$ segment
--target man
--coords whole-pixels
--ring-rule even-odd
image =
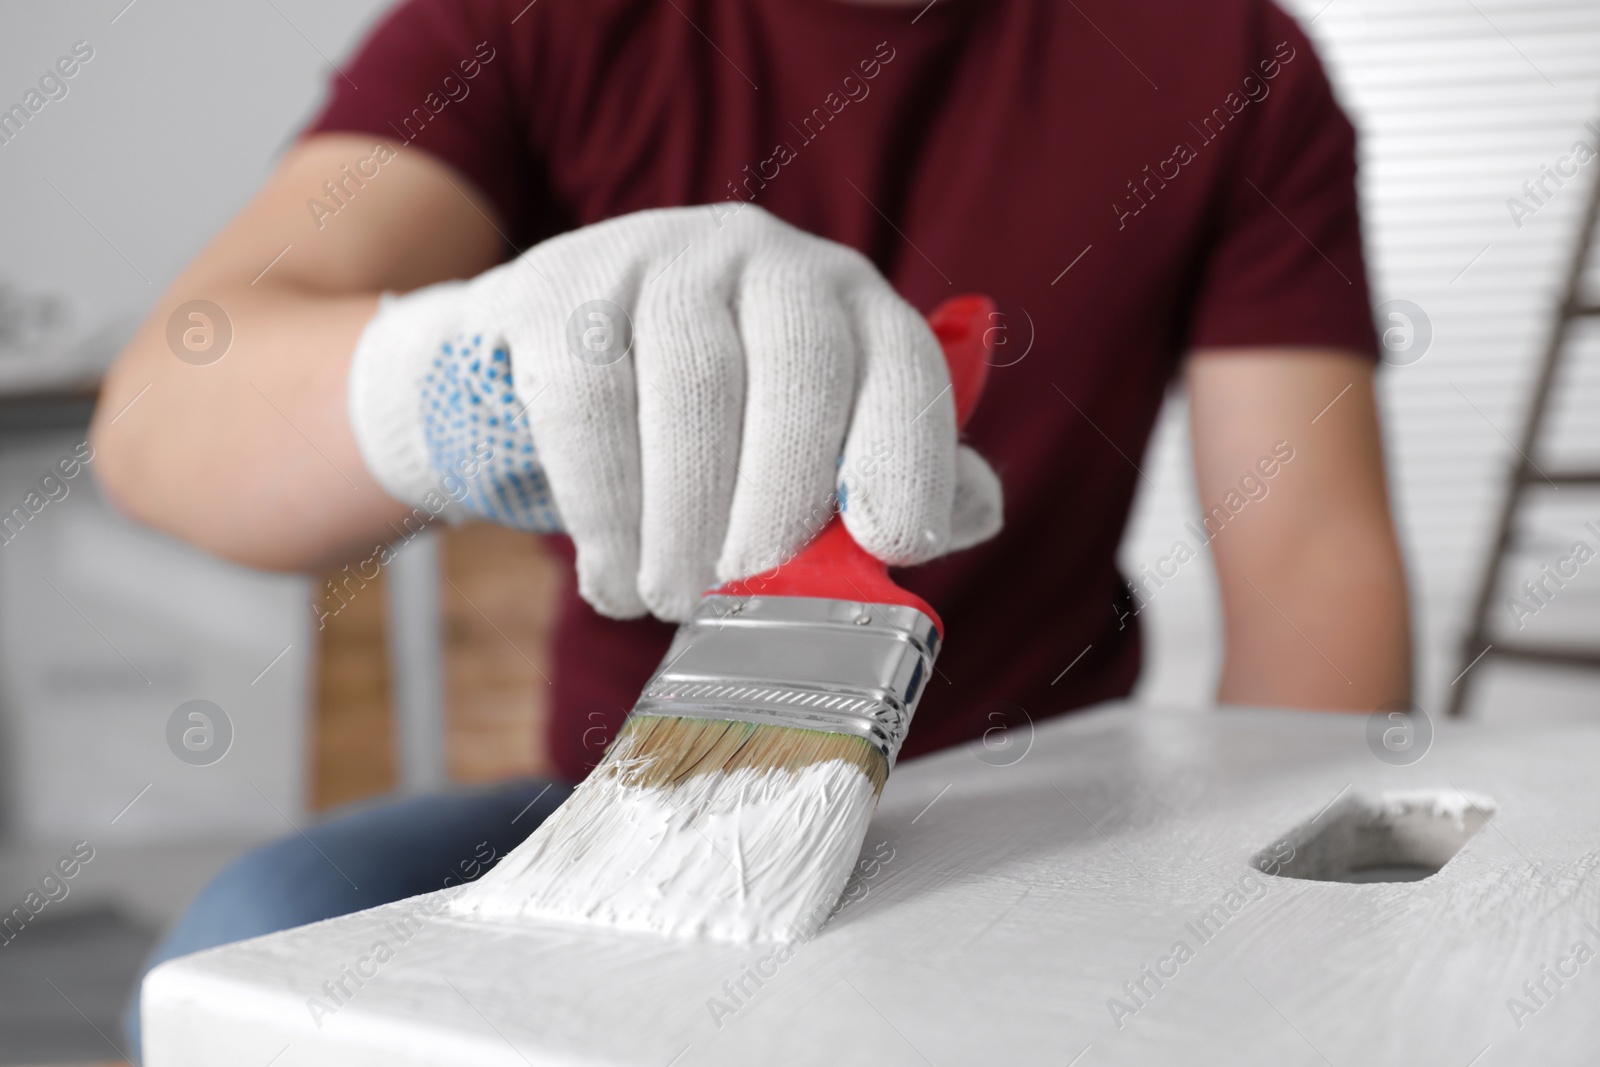
[[[1354,137],[1302,32],[1267,0],[1056,4],[1043,0],[854,3],[843,0],[412,0],[394,12],[332,82],[330,101],[263,190],[178,280],[110,375],[95,432],[101,478],[124,511],[226,557],[266,569],[316,569],[364,557],[418,517],[471,515],[571,536],[577,567],[561,606],[550,751],[568,782],[595,762],[670,638],[670,626],[705,586],[781,559],[837,480],[847,524],[868,549],[907,568],[898,578],[942,612],[950,638],[903,755],[970,740],[1019,707],[1035,720],[1129,692],[1139,668],[1138,608],[1176,563],[1156,560],[1132,592],[1113,566],[1146,440],[1170,379],[1187,373],[1200,501],[1221,587],[1226,643],[1219,702],[1367,711],[1410,694],[1406,585],[1388,506],[1373,385],[1375,355],[1354,188]],[[333,821],[313,831],[324,857],[299,839],[247,857],[209,889],[160,954],[173,954],[436,888],[481,841],[510,848],[560,797],[517,787],[474,798],[429,799]],[[915,315],[960,292],[989,293],[1005,308],[988,389],[959,450],[932,339]],[[235,338],[225,358],[203,367],[174,360],[165,336],[173,309],[197,297],[225,308]]]

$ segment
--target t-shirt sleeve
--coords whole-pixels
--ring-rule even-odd
[[[537,186],[517,99],[508,18],[499,0],[407,0],[386,14],[352,56],[330,75],[328,99],[303,134],[347,132],[369,134],[431,154],[464,175],[495,206],[508,235],[525,234],[530,214],[526,191]]]
[[[1267,87],[1268,95],[1248,106],[1254,113],[1245,141],[1219,194],[1215,229],[1203,266],[1188,339],[1190,348],[1249,346],[1323,347],[1350,350],[1377,358],[1377,346],[1364,261],[1357,194],[1355,131],[1335,100],[1327,78],[1307,39],[1287,15],[1263,2],[1255,53],[1279,68],[1277,78],[1260,78],[1271,66],[1259,67],[1255,84]]]

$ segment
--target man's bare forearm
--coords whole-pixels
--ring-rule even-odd
[[[100,480],[114,501],[130,516],[227,558],[267,569],[302,569],[330,563],[371,542],[403,508],[377,488],[362,462],[343,410],[350,351],[376,304],[376,296],[329,297],[223,284],[197,290],[225,312],[234,337],[226,355],[214,363],[196,365],[182,361],[169,350],[162,311],[183,301],[169,298],[138,334],[106,381],[93,430]]]
[[[1411,692],[1411,647],[1405,577],[1392,541],[1382,529],[1353,523],[1333,526],[1275,553],[1263,553],[1239,564],[1225,591],[1226,653],[1217,692],[1219,703],[1372,711],[1391,701],[1406,700]]]
[[[346,386],[352,352],[384,289],[402,291],[445,278],[470,275],[494,264],[500,240],[479,204],[468,201],[461,179],[419,152],[383,149],[381,165],[371,138],[319,137],[296,147],[260,194],[174,283],[109,373],[92,429],[98,477],[114,502],[132,517],[235,561],[271,569],[307,569],[328,566],[395,534],[392,524],[409,510],[382,492],[365,467],[347,419]],[[173,312],[192,299],[219,307],[226,323],[179,318],[179,328],[227,328],[233,335],[224,355],[181,358],[168,332]],[[326,184],[364,160],[369,178],[358,188],[347,179],[345,204],[333,219],[307,210],[308,203],[329,201]]]
[[[1196,469],[1206,524],[1217,528],[1211,543],[1223,608],[1226,652],[1217,698],[1220,702],[1370,711],[1411,695],[1410,619],[1406,578],[1389,508],[1371,360],[1335,352],[1237,350],[1199,355],[1190,366]]]

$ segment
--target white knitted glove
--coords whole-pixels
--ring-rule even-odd
[[[711,207],[652,209],[559,235],[471,281],[446,283],[385,301],[358,343],[350,380],[350,418],[367,465],[389,494],[414,505],[442,490],[464,512],[536,532],[566,531],[575,542],[580,593],[602,614],[685,619],[707,587],[779,566],[838,509],[856,541],[893,565],[917,563],[990,537],[1000,528],[1000,482],[975,452],[958,448],[949,383],[938,342],[923,320],[861,255],[747,206],[732,212]]]

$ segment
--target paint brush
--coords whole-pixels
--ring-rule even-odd
[[[871,816],[904,739],[942,641],[942,624],[931,606],[893,583],[884,564],[858,546],[836,516],[795,557],[766,574],[732,582],[706,595],[676,637],[602,762],[531,836],[451,902],[454,912],[491,918],[551,919],[735,942],[804,940],[814,935],[832,913],[860,852]],[[971,413],[988,370],[986,336],[995,305],[985,297],[967,296],[944,302],[928,320],[945,351],[959,422]]]

